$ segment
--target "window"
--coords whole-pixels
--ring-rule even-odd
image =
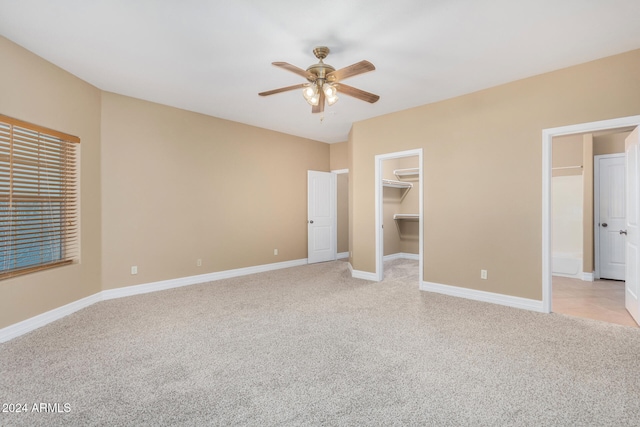
[[[79,138],[0,115],[0,279],[71,263],[78,258],[78,186],[76,160],[79,143]]]

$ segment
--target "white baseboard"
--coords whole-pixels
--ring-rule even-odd
[[[337,253],[337,259],[341,259],[348,258],[349,256],[349,252],[347,251],[348,252]]]
[[[594,274],[593,272],[589,273],[587,272],[583,272],[582,275],[582,280],[584,281],[593,282],[594,280]]]
[[[101,294],[97,293],[41,314],[1,329],[0,330],[0,343],[5,342],[39,328],[89,306],[97,302],[101,301]]]
[[[542,301],[534,300],[489,292],[429,282],[423,282],[420,288],[420,290],[434,292],[451,296],[460,297],[473,300],[487,302],[516,308],[539,312],[544,312]]]
[[[354,270],[351,264],[352,263],[348,263],[348,267],[352,277],[354,278],[372,281],[378,281],[377,276],[375,273],[366,272],[357,270]]]
[[[175,288],[185,286],[247,275],[297,266],[305,265],[309,262],[306,258],[297,260],[262,265],[236,269],[210,273],[149,283],[140,285],[130,286],[102,291],[102,299],[105,300],[141,294]]]
[[[49,311],[4,328],[0,329],[0,343],[5,342],[34,330],[82,309],[101,301],[163,290],[235,277],[304,265],[308,263],[308,259],[302,259],[262,265],[192,276],[138,285],[106,290]]]
[[[401,253],[389,254],[391,255],[386,255],[383,257],[383,261],[388,261],[398,259],[407,259],[412,260],[419,261],[419,254],[415,254],[407,253],[399,252]]]
[[[378,281],[376,273],[354,270],[351,264],[349,262],[348,266],[352,277],[354,278],[372,281]],[[419,261],[419,254],[401,253],[397,253],[395,254],[387,255],[383,257],[383,261],[388,261],[398,259],[408,259],[415,260]]]

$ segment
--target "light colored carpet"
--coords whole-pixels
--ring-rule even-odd
[[[640,330],[555,314],[542,314],[418,291],[416,276],[398,260],[401,270],[389,271],[384,282],[374,283],[350,278],[346,263],[340,261],[287,269],[98,303],[67,317],[0,346],[0,403],[48,403],[69,404],[69,413],[0,413],[0,425],[295,425],[450,425],[605,426],[638,425],[640,421]]]

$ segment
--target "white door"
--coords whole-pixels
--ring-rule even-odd
[[[640,187],[639,183],[640,175],[640,165],[639,152],[640,136],[639,129],[637,126],[634,131],[626,138],[625,144],[627,204],[625,229],[621,230],[621,236],[626,237],[626,273],[625,296],[625,306],[636,322],[640,324],[640,279],[638,268],[640,265],[640,237],[639,228],[640,218],[639,195]]]
[[[599,237],[599,277],[604,279],[625,280],[625,236],[619,232],[625,228],[625,156],[609,157],[599,158],[599,225],[598,229]]]
[[[336,175],[328,172],[308,171],[308,263],[314,263],[335,260],[337,256],[337,234],[336,230],[337,222],[336,197]]]

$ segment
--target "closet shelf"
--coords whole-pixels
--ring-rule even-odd
[[[419,214],[394,214],[393,219],[396,220],[403,220],[418,221],[419,219]]]
[[[386,179],[383,179],[382,182],[384,187],[401,188],[406,188],[408,189],[413,187],[413,184],[408,182],[398,181]]]
[[[401,179],[405,177],[418,176],[419,174],[419,168],[409,168],[405,169],[398,169],[393,172],[395,176],[399,179]]]

